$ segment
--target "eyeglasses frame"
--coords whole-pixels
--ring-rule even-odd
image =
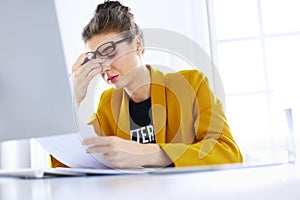
[[[123,42],[128,40],[133,39],[133,36],[129,36],[117,41],[112,41],[106,42],[97,47],[98,48],[94,51],[87,52],[86,55],[93,53],[91,54],[93,54],[92,59],[96,59],[96,56],[97,54],[103,57],[109,56],[109,54],[105,54],[105,55],[100,52],[99,49],[99,48],[103,47],[103,46],[108,44],[111,43],[111,47],[112,46],[114,50],[111,52],[115,51],[116,48],[118,44],[122,43]]]

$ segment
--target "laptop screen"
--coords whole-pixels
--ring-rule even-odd
[[[20,139],[53,135],[71,132],[75,131],[75,123],[73,115],[72,100],[72,94],[63,51],[54,2],[53,0],[29,0],[25,1],[21,0],[2,0],[0,8],[0,21],[1,27],[0,36],[1,40],[0,51],[0,141]]]

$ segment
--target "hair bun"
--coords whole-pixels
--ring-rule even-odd
[[[82,34],[82,38],[85,42],[97,34],[111,32],[121,33],[125,31],[133,35],[133,36],[138,35],[143,39],[143,34],[141,29],[137,25],[134,21],[134,15],[130,12],[130,8],[121,4],[119,1],[115,0],[115,1],[106,0],[97,6],[93,17],[90,21],[84,28]]]
[[[107,0],[105,1],[104,2],[104,3],[98,5],[95,11],[95,15],[100,12],[102,11],[100,10],[114,10],[121,11],[126,14],[128,14],[133,17],[133,14],[130,13],[130,9],[127,7],[123,5],[118,1],[113,1]]]

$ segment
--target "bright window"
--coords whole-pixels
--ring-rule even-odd
[[[288,151],[290,143],[290,134],[286,117],[285,109],[291,108],[294,115],[294,122],[299,118],[299,97],[296,87],[299,83],[299,73],[300,61],[299,57],[300,47],[300,0],[211,0],[207,1],[209,17],[213,60],[217,63],[218,69],[223,81],[226,97],[226,112],[233,134],[239,145],[252,163],[284,162],[288,160]],[[300,128],[294,123],[294,134]]]

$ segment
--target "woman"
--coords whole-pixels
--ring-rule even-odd
[[[86,96],[88,86],[93,78],[99,74],[114,87],[103,92],[99,101],[97,112],[93,116],[89,124],[93,125],[98,137],[87,138],[84,141],[89,153],[103,153],[103,158],[115,168],[138,168],[144,166],[158,167],[171,166],[181,166],[219,164],[242,162],[242,155],[231,134],[220,102],[214,95],[210,89],[206,78],[201,72],[194,70],[186,70],[174,73],[164,74],[149,65],[145,65],[142,60],[143,48],[143,35],[141,30],[134,20],[133,15],[128,8],[117,1],[106,1],[98,6],[92,19],[84,29],[82,35],[88,53],[82,54],[73,65],[73,75],[74,91],[78,107]],[[53,166],[64,166],[60,162],[52,158]]]

